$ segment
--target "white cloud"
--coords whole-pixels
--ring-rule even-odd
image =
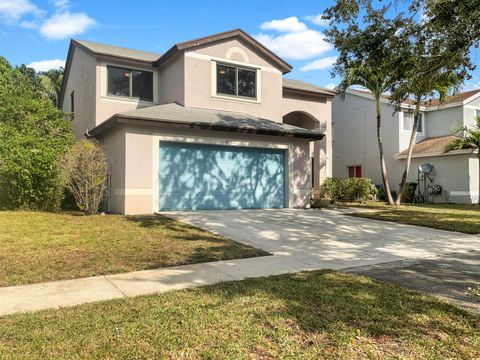
[[[60,11],[66,10],[70,5],[70,1],[68,0],[51,0],[51,1],[55,8],[56,8]]]
[[[78,34],[84,33],[89,28],[96,24],[95,20],[84,13],[71,13],[67,11],[66,12],[55,14],[43,23],[40,28],[40,33],[46,38],[54,40],[58,40],[71,37]]]
[[[324,86],[324,87],[329,89],[333,89],[332,90],[336,88],[338,85],[338,84],[333,83],[329,83]]]
[[[323,14],[319,14],[317,15],[310,15],[305,17],[305,19],[314,24],[320,26],[327,26],[329,25],[329,21],[325,19],[321,18],[323,17]]]
[[[260,33],[255,36],[256,39],[270,49],[282,57],[298,60],[301,59],[306,59],[318,56],[332,49],[331,44],[327,43],[323,34],[317,31],[311,29],[300,32],[296,32],[288,33],[276,36]]]
[[[36,16],[41,16],[43,13],[38,7],[29,0],[0,0],[0,19],[6,22],[11,24],[16,22],[21,19],[24,15],[32,14]]]
[[[298,18],[294,16],[291,17],[277,20],[267,21],[261,24],[260,28],[263,30],[274,30],[280,32],[288,32],[286,33],[295,32],[301,32],[307,30],[307,26],[304,23],[300,22]]]
[[[33,68],[36,72],[40,72],[47,71],[51,69],[57,69],[65,66],[65,62],[64,60],[56,59],[52,59],[54,60],[49,60],[35,61],[27,65],[27,67]]]
[[[300,71],[304,71],[321,70],[329,68],[333,66],[337,59],[334,55],[329,57],[325,57],[308,63],[301,68],[300,67]]]
[[[471,83],[467,83],[462,87],[462,91],[468,91],[480,89],[480,82],[469,82]]]
[[[34,29],[38,27],[38,23],[35,21],[23,21],[20,23],[20,27],[27,29]]]

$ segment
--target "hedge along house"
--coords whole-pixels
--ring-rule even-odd
[[[226,32],[174,45],[163,55],[73,39],[69,48],[61,97],[62,110],[73,113],[73,126],[77,138],[95,138],[102,142],[109,156],[110,168],[108,206],[111,213],[140,214],[166,210],[308,207],[312,194],[331,173],[331,101],[335,92],[302,82],[284,79],[283,75],[291,71],[291,66],[240,29]]]

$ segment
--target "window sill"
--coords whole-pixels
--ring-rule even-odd
[[[133,98],[117,96],[102,96],[99,98],[106,100],[112,100],[118,102],[125,102],[139,104],[148,106],[149,105],[156,105],[156,103],[152,101],[141,100],[137,98]]]
[[[230,96],[224,95],[226,96],[216,94],[211,96],[213,98],[226,101],[242,103],[247,103],[260,104],[261,102],[258,98],[256,99],[251,99],[240,97],[236,97]]]

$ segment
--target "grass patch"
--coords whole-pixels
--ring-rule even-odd
[[[480,355],[480,316],[425,295],[397,286],[375,281],[366,277],[330,271],[315,271],[225,283],[191,290],[175,291],[162,294],[83,305],[79,307],[0,317],[0,359],[73,358],[256,358],[329,358],[333,359],[356,358],[432,358],[478,359]]]
[[[352,214],[353,216],[372,219],[396,222],[399,223],[422,226],[451,231],[461,232],[471,234],[480,234],[480,206],[476,205],[431,204],[416,204],[414,205],[408,204],[393,208],[381,203],[369,203],[365,205],[355,205],[358,207],[374,209],[379,209],[379,212],[369,212]]]
[[[260,256],[269,254],[264,251],[222,237],[164,216],[157,215],[147,216],[119,216],[113,215],[99,216],[85,216],[77,214],[58,214],[38,212],[0,212],[0,281],[0,286],[5,286],[116,273],[211,261]]]

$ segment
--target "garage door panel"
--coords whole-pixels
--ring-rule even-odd
[[[160,147],[160,182],[159,205],[160,210],[217,209],[242,208],[279,208],[284,206],[285,178],[284,151],[273,149],[260,149],[179,143],[162,143]]]

